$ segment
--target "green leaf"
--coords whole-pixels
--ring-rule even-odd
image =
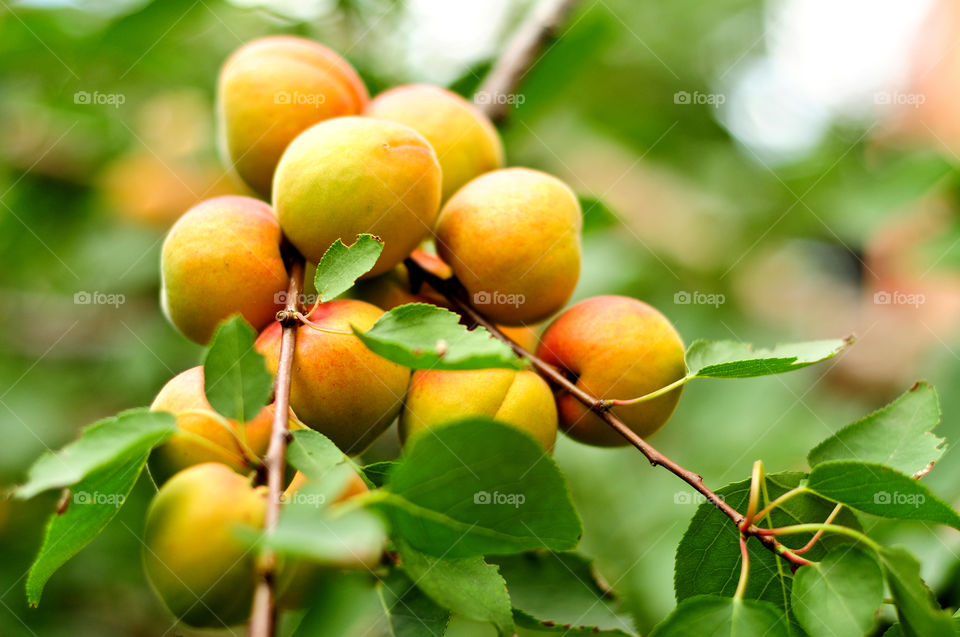
[[[921,520],[945,524],[960,529],[960,515],[946,503],[940,499],[923,483],[880,464],[845,461],[831,461],[816,465],[807,479],[807,488],[826,498],[866,513],[888,518]]]
[[[649,637],[687,637],[712,635],[728,637],[789,637],[789,633],[775,607],[770,604],[754,600],[738,600],[726,597],[706,596],[697,596],[685,600],[660,624],[650,633]]]
[[[505,343],[494,338],[486,329],[479,327],[469,331],[459,323],[460,316],[446,309],[423,303],[412,303],[397,307],[380,317],[371,329],[366,332],[354,331],[369,349],[381,356],[401,365],[415,369],[454,370],[497,368],[523,369],[524,364]]]
[[[431,554],[450,558],[512,553],[538,548],[565,550],[575,548],[581,533],[580,521],[571,503],[566,483],[555,462],[532,437],[514,428],[484,417],[474,417],[424,431],[410,439],[400,463],[390,471],[387,488],[376,492],[382,495],[381,505],[391,521],[394,534],[406,540],[413,548]]]
[[[802,627],[811,635],[829,635],[837,637],[861,637],[871,631],[876,622],[875,613],[882,603],[884,589],[883,576],[876,558],[871,554],[855,546],[845,546],[828,553],[821,561],[800,567],[795,574],[791,600],[794,613]]]
[[[374,463],[362,467],[362,471],[367,480],[375,487],[379,488],[386,485],[389,472],[399,463],[392,461],[385,461]]]
[[[291,432],[292,438],[287,451],[287,460],[296,469],[301,472],[310,480],[321,480],[333,469],[345,461],[346,457],[332,441],[322,434],[310,429],[302,429]]]
[[[309,483],[290,496],[285,496],[285,502],[276,528],[271,534],[244,533],[259,546],[270,548],[281,554],[304,559],[317,563],[335,566],[351,566],[357,563],[376,563],[386,543],[386,530],[380,517],[366,509],[353,509],[341,514],[335,514],[326,508],[337,496],[346,482],[337,477],[333,487]]]
[[[711,341],[699,340],[690,345],[686,353],[686,362],[689,378],[744,378],[783,373],[796,370],[831,358],[847,347],[850,341],[839,339],[777,345],[772,350],[762,349],[754,350],[752,345],[733,341]]]
[[[635,634],[629,617],[618,614],[611,595],[598,585],[588,559],[575,553],[532,552],[527,554],[490,558],[491,562],[499,566],[501,574],[506,581],[518,624],[538,631],[551,627],[586,633],[626,636]]]
[[[45,585],[54,572],[97,537],[118,512],[125,501],[141,473],[148,457],[147,452],[132,453],[125,461],[119,459],[91,473],[83,480],[75,485],[66,502],[66,510],[52,515],[48,521],[42,546],[30,569],[26,585],[28,602],[33,608],[38,605]]]
[[[241,316],[235,315],[219,324],[205,354],[203,363],[204,379],[204,390],[208,401],[215,410],[225,417],[245,422],[255,417],[265,405],[272,391],[273,377],[267,368],[264,357],[253,348],[258,333]]]
[[[920,577],[920,565],[911,553],[903,547],[883,547],[878,554],[892,597],[896,603],[901,632],[907,637],[950,637],[954,635],[953,622],[948,613],[939,609],[932,594]]]
[[[481,556],[466,558],[448,559],[429,556],[417,551],[401,540],[396,543],[403,569],[423,592],[439,605],[457,614],[479,621],[489,622],[495,627],[500,637],[509,637],[514,634],[514,628],[510,597],[507,592],[507,587],[496,566],[485,563]]]
[[[383,633],[382,605],[378,590],[373,587],[373,580],[366,572],[331,572],[319,574],[321,581],[315,581],[309,593],[306,605],[308,610],[293,633],[294,637],[342,636],[368,635],[372,637]]]
[[[450,618],[450,611],[437,605],[414,584],[404,572],[394,568],[382,581],[380,592],[382,603],[390,623],[392,637],[421,637],[425,635],[439,637],[445,634]]]
[[[731,520],[710,503],[704,502],[698,508],[677,548],[675,560],[675,589],[678,602],[701,594],[732,597],[737,586],[741,565],[737,528]],[[785,614],[789,606],[793,577],[788,564],[763,547],[756,540],[749,540],[748,547],[751,568],[745,598],[768,601]],[[768,526],[784,526],[802,523],[822,523],[835,508],[835,504],[812,494],[805,493],[788,500],[772,512],[766,520]],[[766,475],[767,494],[772,499],[799,485],[805,474],[788,472]],[[746,510],[750,487],[750,479],[722,487],[717,492],[732,507],[741,511]],[[850,543],[850,539],[834,534],[827,534],[804,556],[812,560],[819,560],[833,547]],[[859,524],[849,511],[843,510],[835,523],[859,529]],[[792,537],[791,546],[802,546],[813,534],[799,534]]]
[[[938,437],[930,432],[940,422],[941,416],[939,400],[936,390],[926,383],[919,382],[894,401],[864,418],[845,427],[819,444],[809,453],[808,458],[811,467],[830,460],[851,460],[880,463],[912,476],[939,459],[946,449],[942,446],[944,439]]]
[[[321,301],[328,301],[338,296],[352,287],[357,279],[372,269],[376,263],[383,249],[384,244],[380,239],[368,234],[360,234],[352,246],[348,247],[338,238],[326,251],[317,266],[315,276],[315,287]]]
[[[70,443],[58,452],[46,452],[29,468],[27,482],[14,490],[13,495],[18,498],[27,499],[48,489],[61,488],[75,484],[97,470],[138,455],[146,454],[155,446],[163,442],[177,430],[174,415],[142,408],[123,412],[114,417],[106,418],[83,429],[80,438]]]

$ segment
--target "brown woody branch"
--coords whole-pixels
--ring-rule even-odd
[[[555,37],[557,33],[580,0],[547,0],[536,5],[530,15],[513,36],[478,90],[477,95],[486,98],[478,101],[477,106],[496,124],[502,123],[506,118],[511,101],[506,98],[513,95],[524,76],[537,61],[548,41]]]
[[[264,527],[267,535],[276,527],[280,513],[287,442],[289,438],[288,421],[292,366],[296,340],[298,302],[303,288],[304,260],[298,255],[292,260],[285,309],[276,315],[282,326],[282,331],[278,369],[275,382],[274,418],[269,446],[264,462],[267,475],[268,496]],[[259,579],[254,597],[250,623],[249,637],[274,637],[276,621],[275,579],[276,573],[276,557],[272,550],[266,550],[260,557],[258,565]]]
[[[405,261],[412,283],[425,282],[446,298],[456,311],[473,323],[485,328],[496,338],[509,345],[518,356],[527,360],[540,375],[554,386],[570,394],[596,414],[641,452],[653,466],[662,466],[695,489],[736,524],[739,529],[745,517],[704,484],[702,476],[683,467],[656,449],[634,432],[613,413],[607,403],[585,391],[572,382],[560,371],[506,336],[497,326],[482,315],[468,302],[465,290],[455,278],[445,279],[434,274],[422,266],[412,257]],[[774,538],[760,533],[758,528],[752,524],[741,530],[743,535],[754,537],[770,550],[795,563],[800,563]]]

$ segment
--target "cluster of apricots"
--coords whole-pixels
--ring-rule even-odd
[[[504,369],[415,372],[372,353],[349,329],[369,329],[386,310],[408,302],[446,303],[429,285],[412,293],[403,260],[411,255],[440,277],[457,276],[480,312],[590,393],[603,398],[632,398],[660,389],[684,375],[684,344],[662,314],[636,299],[608,296],[586,299],[563,312],[540,336],[532,325],[556,315],[569,302],[579,277],[581,257],[581,208],[572,190],[557,178],[528,168],[505,168],[503,147],[493,124],[469,102],[445,89],[420,85],[397,87],[370,100],[363,82],[347,62],[328,48],[298,37],[266,37],[243,46],[224,63],[219,82],[218,116],[222,154],[237,176],[263,199],[222,195],[188,210],[172,227],[162,248],[162,306],[171,323],[187,338],[205,345],[221,320],[238,313],[261,332],[255,346],[276,373],[282,328],[275,318],[285,299],[287,243],[314,264],[338,238],[349,246],[361,232],[376,235],[385,243],[378,262],[345,299],[320,303],[297,332],[290,397],[295,422],[322,432],[347,454],[360,454],[397,419],[402,440],[435,426],[471,415],[487,415],[525,431],[551,452],[559,427],[579,442],[612,447],[625,442],[600,419],[566,393],[557,393],[535,372]],[[274,407],[268,406],[249,422],[230,421],[217,414],[205,399],[202,367],[176,375],[159,393],[152,408],[176,414],[179,432],[153,453],[148,466],[161,488],[148,512],[145,567],[158,593],[173,613],[190,625],[213,626],[241,621],[249,608],[256,575],[252,556],[230,531],[232,524],[262,525],[267,494],[248,477],[267,449]],[[617,412],[642,437],[655,433],[670,416],[680,396],[678,390]],[[347,495],[367,490],[361,483]]]

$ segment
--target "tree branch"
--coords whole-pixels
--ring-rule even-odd
[[[276,526],[278,522],[282,498],[286,448],[289,436],[288,419],[292,367],[296,341],[298,304],[303,286],[304,264],[302,257],[296,255],[291,266],[285,309],[277,314],[277,319],[282,325],[282,331],[278,369],[275,382],[274,418],[269,446],[264,462],[267,474],[268,499],[265,520],[265,533],[269,534]],[[250,623],[249,637],[273,637],[275,633],[276,617],[275,583],[276,567],[276,555],[268,550],[261,555],[258,565],[259,579],[254,597]]]
[[[506,119],[511,101],[507,99],[514,93],[526,73],[537,61],[548,40],[553,38],[577,5],[580,0],[547,0],[538,4],[513,36],[478,90],[476,95],[483,96],[483,100],[477,100],[477,106],[497,125]]]
[[[653,466],[662,466],[691,486],[728,517],[739,527],[745,517],[718,495],[704,484],[702,476],[683,467],[656,449],[634,432],[613,413],[606,402],[590,394],[572,382],[560,371],[506,336],[497,326],[482,315],[467,301],[467,295],[463,287],[455,278],[445,279],[432,273],[411,257],[405,260],[412,281],[426,282],[447,299],[456,311],[475,324],[484,327],[496,338],[510,346],[517,355],[529,361],[535,370],[550,383],[573,396],[602,419],[642,453]],[[741,531],[746,536],[755,537],[769,550],[796,563],[791,553],[783,553],[784,549],[776,539],[760,532],[752,523]]]

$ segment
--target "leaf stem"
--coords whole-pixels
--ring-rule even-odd
[[[882,548],[882,546],[864,533],[845,526],[826,523],[806,523],[800,524],[761,530],[761,534],[772,536],[778,536],[801,533],[818,532],[816,531],[830,532],[850,537],[865,544],[875,551],[879,552]]]
[[[751,484],[748,502],[748,507],[745,515],[739,526],[741,532],[752,525],[760,501],[762,486],[764,478],[763,464],[761,460],[756,460],[753,466],[751,477]]]
[[[652,400],[670,392],[682,386],[696,376],[687,375],[659,389],[639,397],[630,399],[607,399],[602,402],[610,406],[626,406],[633,405]]]
[[[810,550],[816,543],[824,533],[824,529],[819,529],[814,535],[808,543],[801,548],[793,551],[797,554],[803,554]],[[843,504],[837,504],[824,523],[824,524],[830,525],[843,508]]]
[[[749,577],[749,554],[745,536],[741,533],[739,536],[739,542],[741,557],[741,570],[736,590],[734,595],[734,599],[739,600],[743,600]]]
[[[291,264],[286,307],[278,316],[282,323],[282,332],[278,368],[275,384],[275,408],[270,442],[264,462],[267,473],[268,496],[264,527],[264,532],[269,535],[276,527],[279,518],[284,474],[286,449],[289,436],[288,423],[289,399],[297,328],[298,300],[303,286],[304,260],[298,255]],[[274,637],[276,626],[275,574],[277,563],[276,554],[268,548],[260,556],[258,563],[259,578],[255,592],[249,628],[249,637]]]
[[[807,488],[803,486],[799,486],[784,493],[773,500],[753,517],[752,523],[755,523],[761,520],[765,517],[772,511],[782,505],[787,501],[798,495],[809,492]]]
[[[323,328],[316,324],[310,321],[308,317],[299,312],[295,312],[294,315],[298,320],[308,327],[319,332],[337,335],[353,336],[353,332]]]

